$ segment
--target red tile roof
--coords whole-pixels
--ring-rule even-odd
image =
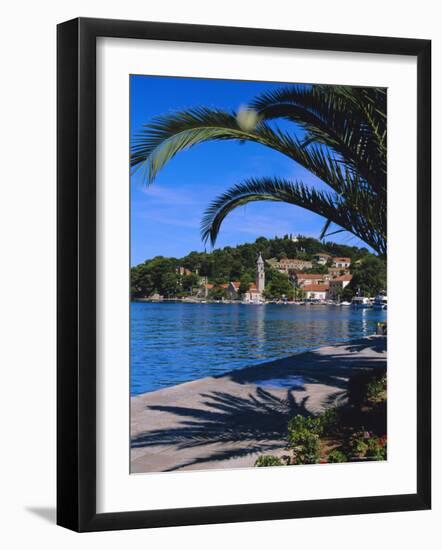
[[[325,284],[313,284],[311,285],[305,285],[302,290],[309,292],[323,292],[328,290],[329,288],[329,286]]]
[[[297,273],[296,276],[299,279],[309,279],[313,280],[318,279],[323,279],[325,275],[321,274],[311,274],[301,273]]]
[[[336,277],[332,279],[331,278],[331,282],[336,281],[351,281],[352,279],[352,275],[350,274],[346,274],[348,275],[344,275]]]

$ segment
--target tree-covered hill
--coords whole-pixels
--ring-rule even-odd
[[[281,238],[276,237],[272,239],[260,237],[253,243],[242,244],[235,247],[226,247],[208,252],[192,252],[181,258],[168,258],[160,256],[147,260],[131,269],[131,293],[134,298],[148,296],[155,292],[167,296],[174,296],[187,293],[199,283],[204,276],[210,284],[219,285],[233,280],[250,281],[255,280],[256,260],[260,252],[265,261],[271,258],[296,258],[311,261],[316,253],[324,252],[332,256],[343,256],[351,258],[358,284],[373,292],[374,287],[385,285],[385,262],[369,252],[368,249],[328,242],[322,242],[314,238],[299,236],[293,240],[287,235]],[[364,264],[370,267],[370,275],[381,280],[377,281],[364,281]],[[266,264],[266,277],[269,283],[272,279],[272,269]],[[313,270],[321,271],[322,266],[315,266]],[[179,274],[179,268],[184,268],[186,272]]]

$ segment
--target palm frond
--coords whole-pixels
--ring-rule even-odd
[[[133,140],[131,162],[133,167],[144,167],[147,181],[152,184],[160,169],[179,152],[203,142],[221,140],[251,141],[273,149],[292,159],[315,175],[339,194],[346,194],[349,185],[353,188],[366,185],[358,174],[331,155],[327,149],[318,145],[305,148],[299,140],[285,132],[261,122],[253,129],[246,131],[238,125],[236,114],[202,108],[198,108],[156,118],[141,131]]]
[[[276,89],[258,96],[249,106],[254,109],[266,120],[270,120],[282,117],[303,127],[307,134],[305,139],[307,143],[314,142],[326,145],[342,158],[346,164],[368,182],[377,193],[386,193],[386,119],[383,115],[386,109],[385,90],[378,88],[367,89],[339,86],[291,86]]]
[[[382,255],[386,255],[386,90],[381,88],[357,88],[345,86],[312,86],[281,87],[259,96],[250,104],[253,116],[241,117],[239,113],[201,107],[156,117],[136,134],[131,145],[131,165],[134,170],[143,169],[147,183],[152,183],[160,170],[178,153],[205,141],[232,140],[242,143],[250,141],[278,151],[302,166],[329,186],[333,192],[322,192],[308,188],[301,183],[278,179],[247,180],[227,191],[211,204],[204,217],[202,228],[203,238],[214,243],[224,217],[234,208],[250,202],[263,200],[282,201],[303,207],[324,217],[326,221],[321,236],[325,235],[332,223],[362,239]],[[304,134],[300,140],[297,134],[281,130],[275,123],[276,118],[283,118],[303,128]],[[242,124],[241,119],[253,120],[253,124]]]
[[[227,215],[236,208],[252,202],[261,201],[272,201],[283,202],[299,206],[326,218],[335,224],[361,238],[382,254],[381,246],[371,234],[369,221],[366,216],[371,214],[368,210],[364,211],[360,208],[356,211],[354,206],[335,193],[322,192],[309,188],[300,182],[292,182],[284,179],[274,178],[262,178],[260,179],[249,179],[232,187],[214,200],[209,206],[204,215],[201,225],[201,233],[204,241],[210,240],[211,244],[214,245],[222,224]]]
[[[270,126],[264,123],[259,123],[254,129],[246,130],[239,126],[236,113],[233,113],[201,107],[163,116],[157,117],[143,128],[133,139],[131,150],[131,167],[138,167],[143,166],[146,170],[148,181],[151,183],[163,166],[179,152],[187,149],[199,143],[217,140],[223,140],[252,141],[274,149],[292,158],[293,149],[300,146],[298,142],[289,135],[277,130],[273,130]]]
[[[321,231],[319,236],[319,240],[321,240],[325,237],[328,230],[332,222],[330,219],[327,219]]]

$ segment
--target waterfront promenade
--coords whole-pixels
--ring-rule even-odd
[[[279,454],[284,451],[288,420],[297,414],[316,413],[344,398],[347,382],[350,375],[360,370],[387,367],[386,337],[372,336],[295,355],[279,360],[237,370],[222,375],[203,378],[156,391],[145,393],[131,398],[131,473],[213,469],[253,466],[258,455],[265,453]]]

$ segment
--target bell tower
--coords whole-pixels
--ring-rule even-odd
[[[260,253],[258,258],[257,261],[256,282],[256,288],[261,295],[264,291],[265,287],[265,269],[264,262]]]

